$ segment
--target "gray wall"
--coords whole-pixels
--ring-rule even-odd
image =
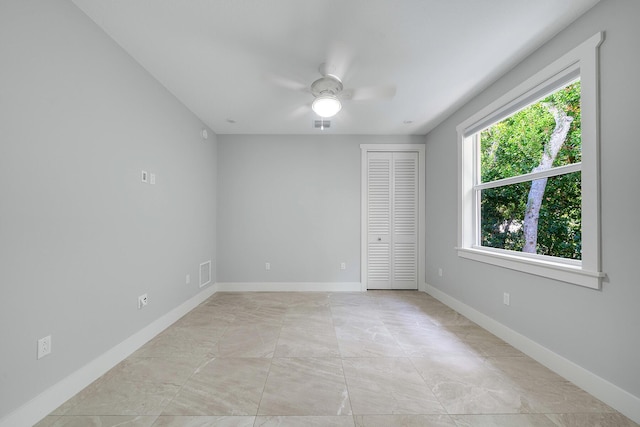
[[[201,122],[184,107],[69,1],[1,0],[0,13],[0,418],[199,292],[197,278],[199,262],[215,258],[216,138],[200,139]],[[36,339],[51,334],[53,354],[36,361]],[[153,186],[139,182],[142,168],[157,174],[157,184]],[[149,295],[149,306],[143,310],[137,310],[137,296],[145,292]],[[184,284],[187,272],[193,279],[191,285]]]
[[[360,207],[361,155],[360,144],[381,143],[424,143],[424,137],[408,136],[351,136],[322,135],[302,136],[282,135],[278,136],[220,135],[218,139],[218,268],[217,277],[219,282],[360,282]],[[347,270],[340,270],[340,262],[347,262]],[[265,271],[265,262],[271,262],[271,271]]]
[[[202,124],[68,1],[3,0],[0,4],[0,360],[0,418],[97,357],[197,293],[198,263],[213,258],[218,266],[218,282],[359,282],[360,143],[424,142],[417,137],[321,136],[220,136],[205,142],[199,136]],[[640,182],[640,148],[634,131],[640,90],[638,52],[640,4],[634,0],[603,0],[593,10],[430,133],[427,138],[427,279],[428,283],[640,397],[639,283],[635,270],[638,230],[634,220],[640,206],[633,183]],[[456,243],[456,125],[554,59],[601,29],[607,32],[601,51],[601,123],[603,267],[609,278],[600,292],[457,258],[453,248]],[[36,361],[36,339],[49,334],[53,336],[53,354]],[[138,182],[141,168],[158,174],[155,187]],[[150,305],[140,312],[135,306],[138,294],[149,293]],[[501,305],[504,291],[511,292],[511,307]],[[264,261],[272,262],[272,271],[264,271]],[[187,272],[192,278],[191,286],[183,283]],[[438,266],[444,268],[444,277],[437,276]],[[344,260],[348,270],[338,270]]]
[[[636,183],[640,182],[640,145],[637,134],[640,57],[638,46],[640,30],[636,20],[640,15],[640,2],[633,0],[604,0],[546,45],[427,135],[426,149],[427,169],[427,246],[426,263],[428,284],[467,304],[640,398],[640,334],[637,329],[640,324],[640,281],[635,268],[638,264],[637,243],[640,237],[636,218],[640,208]],[[601,292],[458,258],[453,248],[456,244],[457,192],[457,148],[455,126],[567,51],[601,30],[605,31],[605,41],[600,49],[601,70],[601,136],[602,254],[603,268],[608,277]],[[502,292],[511,292],[511,307],[502,305]],[[444,270],[443,278],[437,275],[439,266]]]

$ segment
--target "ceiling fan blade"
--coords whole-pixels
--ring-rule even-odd
[[[383,86],[376,86],[364,87],[353,89],[348,89],[344,90],[341,96],[343,99],[359,101],[372,100],[382,100],[391,99],[395,96],[397,87],[394,85],[385,85]]]
[[[309,104],[304,104],[296,108],[289,113],[289,118],[294,119],[296,119],[308,114],[311,112],[311,105]]]
[[[267,81],[279,87],[299,92],[310,92],[309,86],[306,84],[291,78],[286,77],[270,73],[266,73],[264,76]]]
[[[321,64],[319,71],[322,75],[332,75],[341,80],[345,79],[353,58],[353,53],[344,42],[334,42],[329,48],[326,61],[325,63]]]

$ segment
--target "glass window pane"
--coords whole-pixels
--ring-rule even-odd
[[[502,187],[481,190],[481,246],[517,251],[521,251],[524,245],[523,223],[527,197],[531,182],[525,182]]]
[[[489,189],[481,190],[481,216],[480,220],[481,230],[480,237],[482,246],[522,252],[525,248],[525,229],[530,228],[537,237],[532,253],[572,259],[581,259],[581,171],[541,180],[538,180],[538,185],[544,183],[537,216],[537,226],[535,212],[527,217],[527,207],[535,206],[535,196],[531,190],[533,182],[527,182]]]
[[[552,112],[555,108],[572,120],[567,134],[552,163],[552,167],[556,167],[581,162],[580,95],[580,81],[576,81],[553,93],[513,115],[491,126],[480,133],[480,148],[481,182],[488,182],[529,173],[540,166],[546,149],[549,154],[549,142],[556,127],[556,121]]]

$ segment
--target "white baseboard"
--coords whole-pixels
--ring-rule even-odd
[[[147,342],[215,293],[215,287],[211,286],[186,301],[149,325],[115,346],[100,356],[43,392],[4,418],[0,420],[0,427],[31,427],[58,407],[119,363]]]
[[[220,292],[362,292],[361,282],[228,282],[226,283],[215,283],[216,290]]]
[[[430,285],[426,284],[425,288],[427,293],[445,304],[542,364],[573,383],[634,421],[640,424],[640,398],[626,391],[569,360],[548,349],[527,337],[515,331],[436,288]]]

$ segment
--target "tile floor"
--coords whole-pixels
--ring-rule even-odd
[[[577,426],[638,426],[633,422],[428,295],[410,291],[370,291],[366,293],[217,293],[40,422],[36,427],[89,426],[192,427],[215,426],[385,426],[466,426]]]

